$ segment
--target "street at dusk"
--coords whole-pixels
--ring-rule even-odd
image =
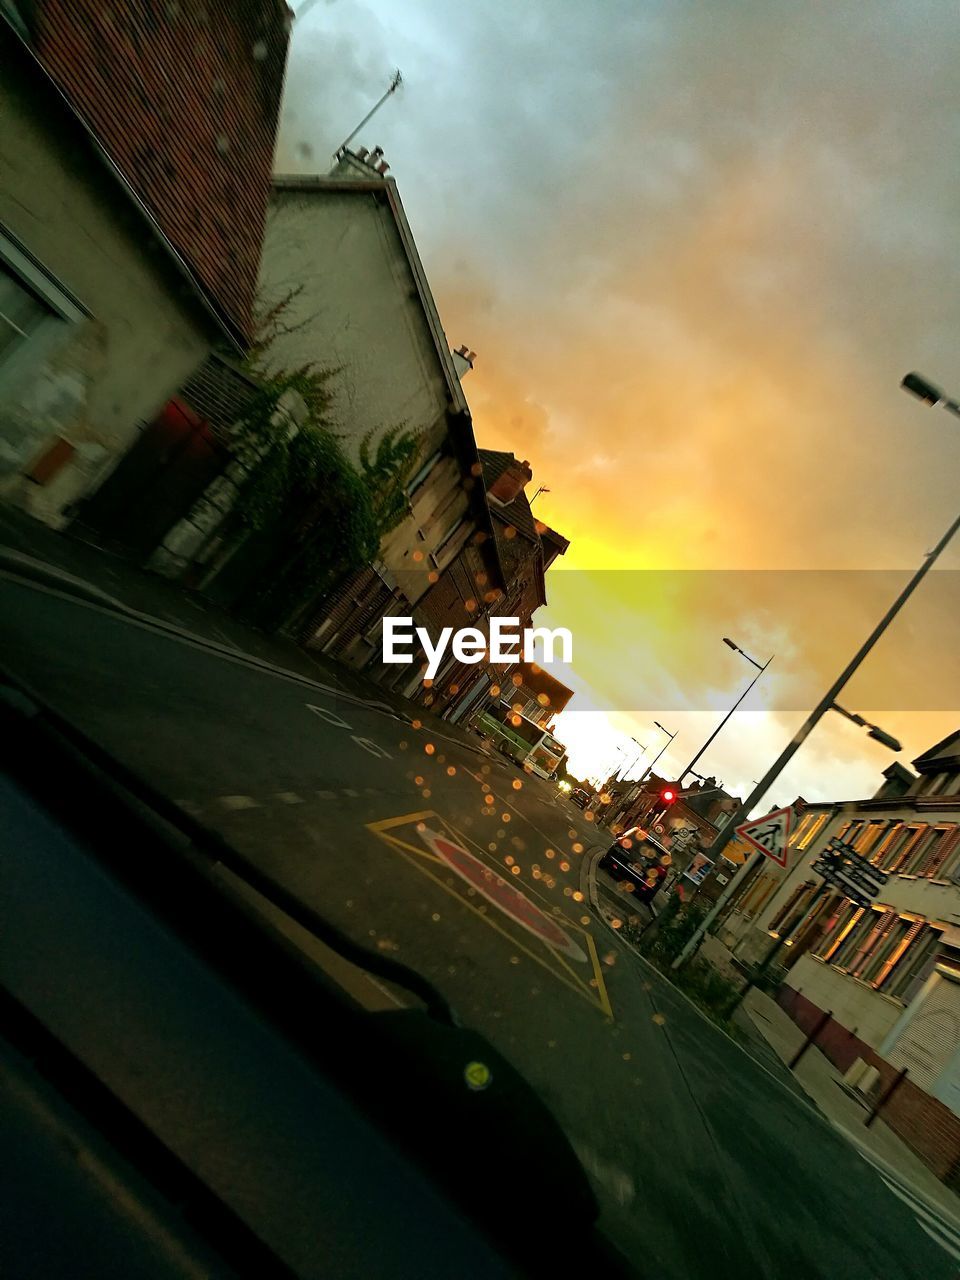
[[[560,1274],[602,1280],[958,1280],[960,1261],[960,568],[956,121],[960,14],[940,0],[655,6],[631,0],[403,0],[0,0],[0,1093],[0,1274],[4,1280],[555,1280]]]
[[[411,727],[354,699],[249,667],[239,658],[205,651],[182,639],[9,579],[3,585],[2,652],[15,674],[97,741],[209,824],[363,944],[386,948],[439,985],[466,1023],[484,1032],[531,1081],[563,1126],[596,1185],[605,1228],[643,1276],[827,1275],[833,1266],[854,1277],[954,1274],[955,1262],[927,1238],[910,1212],[814,1110],[786,1073],[729,1038],[618,939],[581,893],[584,867],[599,833],[545,782],[484,756],[463,738]],[[423,829],[447,834],[513,885],[564,936],[545,942],[538,929],[474,892],[434,855],[423,838]],[[358,975],[350,987],[374,1008],[404,997]],[[122,705],[109,694],[122,685]]]

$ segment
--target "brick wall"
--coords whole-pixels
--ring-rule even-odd
[[[960,1118],[942,1103],[913,1083],[908,1076],[898,1087],[880,1113],[882,1121],[943,1180],[960,1190]],[[859,1057],[876,1068],[881,1078],[874,1097],[880,1097],[898,1076],[898,1070],[852,1032],[831,1018],[817,1035],[816,1046],[839,1070],[846,1072]],[[778,992],[777,1001],[804,1032],[811,1032],[824,1011],[793,988],[785,984]]]
[[[117,5],[98,0],[34,0],[29,23],[34,49],[43,65],[93,132],[237,333],[249,338],[289,33],[289,12],[282,0],[205,0],[204,4],[156,0],[128,0]]]

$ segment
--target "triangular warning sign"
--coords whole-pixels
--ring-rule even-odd
[[[786,807],[772,812],[759,819],[742,825],[736,828],[736,834],[743,838],[759,852],[784,869],[787,865],[787,848],[793,825],[793,807]]]

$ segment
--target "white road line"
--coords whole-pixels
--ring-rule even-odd
[[[890,1191],[904,1203],[915,1216],[918,1222],[930,1235],[934,1230],[945,1240],[950,1242],[942,1246],[952,1252],[960,1248],[960,1235],[926,1203],[882,1174],[881,1179]],[[960,1257],[960,1253],[954,1253],[954,1256]]]
[[[937,1229],[933,1228],[919,1218],[916,1219],[918,1224],[931,1239],[941,1248],[957,1261],[960,1261],[960,1251],[953,1242],[948,1243],[946,1239],[942,1237]]]
[[[348,788],[343,788],[342,793],[347,796],[353,798],[359,798],[360,793],[355,790]]]
[[[317,790],[315,793],[321,800],[335,800],[337,797],[335,792],[328,790]]]
[[[0,581],[63,600],[77,607],[105,615],[123,624],[164,636],[173,641],[204,652],[228,662],[329,695],[344,702],[377,712],[392,720],[408,723],[392,706],[379,700],[365,698],[336,686],[331,686],[271,663],[243,650],[231,651],[219,642],[207,639],[156,616],[142,613],[120,602],[120,609],[78,597],[74,592],[48,586],[5,569],[0,569]],[[89,584],[82,584],[95,591]]]
[[[281,792],[275,794],[275,798],[285,804],[290,805],[302,804],[304,801],[303,797],[293,792]]]
[[[225,809],[234,811],[241,810],[246,810],[259,807],[259,802],[246,795],[227,795],[218,797],[218,803]]]

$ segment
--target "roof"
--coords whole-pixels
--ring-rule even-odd
[[[522,678],[523,686],[536,695],[544,694],[547,698],[547,704],[552,712],[558,712],[568,705],[575,692],[538,664],[521,661],[517,670]]]
[[[185,263],[194,284],[234,342],[243,345],[251,338],[254,300],[288,43],[290,14],[283,0],[209,0],[206,6],[152,2],[105,6],[101,0],[32,0],[24,18],[33,53],[175,253]]]
[[[929,773],[941,771],[946,767],[955,765],[960,769],[960,729],[958,729],[917,757],[912,763],[919,773]]]
[[[511,503],[497,505],[491,509],[496,519],[506,526],[515,528],[518,534],[536,546],[540,546],[540,537],[526,494],[521,490],[517,497]],[[514,454],[510,452],[481,449],[479,455],[485,488],[489,489],[504,472],[517,461]]]

